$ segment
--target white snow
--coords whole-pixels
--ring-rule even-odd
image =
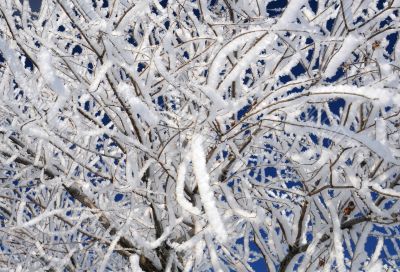
[[[344,256],[342,242],[342,235],[339,218],[337,214],[337,208],[336,208],[334,203],[330,200],[326,202],[331,215],[331,217],[333,228],[333,240],[335,257],[339,272],[344,272],[346,271],[346,267],[344,261]]]
[[[215,249],[214,243],[212,243],[211,239],[208,234],[205,234],[205,237],[211,260],[212,265],[214,269],[213,270],[217,272],[223,272],[217,253]]]
[[[137,114],[145,121],[151,126],[155,126],[158,122],[158,117],[151,109],[151,108],[140,99],[136,96],[132,88],[128,84],[124,83],[120,83],[118,87],[119,92],[129,104],[131,108],[132,111]]]
[[[195,215],[200,215],[201,211],[196,207],[195,207],[185,198],[184,193],[184,188],[187,165],[188,162],[185,158],[180,165],[178,169],[178,174],[177,178],[176,191],[177,201],[181,207],[185,209],[187,211]]]
[[[312,241],[308,247],[304,255],[304,258],[298,270],[300,272],[305,272],[309,263],[310,260],[315,256],[314,254],[318,244],[324,233],[325,232],[318,232],[316,236]]]
[[[393,189],[387,188],[383,188],[378,184],[375,183],[371,185],[372,190],[373,189],[381,194],[395,198],[400,198],[400,192],[397,191]]]
[[[96,68],[95,75],[95,76],[91,83],[89,87],[89,92],[91,93],[95,91],[98,87],[101,81],[104,80],[106,74],[109,68],[110,69],[112,66],[112,62],[110,61],[106,61],[106,62],[97,69]]]
[[[198,135],[193,135],[191,146],[192,150],[192,157],[193,169],[197,182],[201,200],[203,204],[210,225],[215,233],[218,240],[223,243],[228,239],[224,224],[216,206],[214,194],[210,186],[210,180],[206,165],[206,156],[202,146],[203,140],[202,136]]]
[[[222,190],[225,196],[227,201],[232,209],[237,215],[250,219],[255,219],[257,215],[255,214],[257,213],[247,211],[241,208],[234,197],[231,191],[230,192],[231,189],[225,184],[221,184],[220,187]]]
[[[386,129],[386,121],[382,118],[378,118],[376,121],[376,140],[382,144],[383,145],[387,144],[386,143],[387,136]]]
[[[180,218],[176,219],[175,223],[173,225],[165,227],[164,231],[158,239],[151,241],[144,239],[136,230],[132,229],[131,230],[132,234],[135,241],[142,249],[146,249],[150,250],[155,249],[161,246],[161,245],[170,235],[174,227],[175,227],[181,223],[182,223],[183,219],[181,216]]]
[[[276,29],[283,28],[287,27],[289,23],[290,25],[295,20],[301,10],[301,7],[308,1],[304,0],[295,0],[297,1],[293,1],[289,2],[282,15],[275,26]]]
[[[363,38],[361,36],[354,34],[349,34],[345,39],[340,49],[334,55],[329,62],[324,74],[327,77],[331,77],[335,75],[338,68],[342,63],[348,60],[352,52],[363,42]]]
[[[241,72],[245,70],[259,55],[261,51],[267,47],[271,46],[271,45],[274,40],[274,34],[269,34],[265,33],[249,51],[244,55],[221,83],[217,90],[224,91],[232,82],[240,76]],[[212,84],[216,84],[215,83],[215,75],[210,82]],[[218,57],[218,61],[223,55],[221,53]],[[246,41],[248,40],[243,39]]]
[[[354,27],[353,22],[352,4],[355,2],[352,0],[341,0],[341,3],[343,11],[347,26],[351,29]]]
[[[48,115],[48,119],[51,124],[55,125],[55,117],[60,109],[62,109],[70,96],[70,90],[66,87],[61,79],[56,75],[54,71],[56,71],[52,65],[52,57],[48,50],[42,48],[38,56],[38,63],[40,71],[43,77],[50,88],[58,95],[57,100],[54,106],[49,109]]]
[[[210,89],[216,89],[220,76],[220,69],[226,59],[226,57],[234,51],[238,49],[245,44],[255,40],[260,37],[264,34],[260,31],[253,31],[239,35],[236,39],[234,39],[228,43],[224,44],[224,45],[216,54],[211,64],[209,69],[207,83]],[[259,53],[260,46],[259,44],[258,48],[253,49],[252,51],[257,53],[251,53],[248,58],[252,57],[254,54]],[[248,60],[244,60],[242,62],[244,63]]]

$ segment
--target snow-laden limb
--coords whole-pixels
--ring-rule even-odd
[[[314,237],[312,241],[309,245],[305,253],[304,252],[304,257],[300,266],[298,269],[299,272],[305,272],[307,269],[307,265],[309,265],[309,261],[313,258],[315,258],[315,251],[317,250],[317,246],[320,242],[320,240],[325,233],[323,232],[318,232],[316,236],[317,237]]]
[[[329,61],[324,73],[325,76],[329,78],[335,75],[339,66],[349,59],[349,57],[354,50],[361,44],[363,43],[363,39],[362,36],[355,34],[352,33],[347,36],[344,40],[342,45],[340,48],[333,56]]]
[[[18,225],[22,225],[23,223],[23,213],[26,206],[26,201],[22,200],[24,201],[21,201],[19,207],[18,206],[17,219],[17,223]]]
[[[287,125],[294,127],[293,131],[300,127],[305,131],[309,131],[311,134],[314,129],[319,130],[321,134],[329,133],[332,135],[341,135],[347,137],[347,138],[360,143],[365,146],[385,160],[396,165],[400,165],[400,151],[387,145],[384,145],[380,142],[369,136],[365,133],[356,133],[345,127],[339,126],[329,126],[323,125],[321,126],[317,126],[312,123],[306,124],[308,123],[294,122],[288,122]],[[280,120],[275,120],[278,122]]]
[[[178,171],[177,181],[176,188],[176,193],[177,201],[182,208],[183,208],[187,211],[195,215],[199,215],[202,213],[201,212],[198,208],[194,206],[185,198],[184,193],[184,188],[186,172],[187,170],[188,158],[185,156],[183,160],[179,166]]]
[[[400,198],[400,192],[396,191],[396,190],[389,188],[383,188],[378,184],[375,183],[371,185],[371,188],[375,191],[383,195],[394,198]]]
[[[367,223],[366,225],[361,228],[360,236],[358,240],[358,242],[354,251],[353,252],[353,257],[354,255],[352,262],[353,263],[351,272],[355,272],[358,271],[361,266],[361,263],[365,260],[368,255],[367,254],[364,250],[365,245],[367,242],[368,235],[369,235],[373,227],[373,223]]]
[[[140,257],[136,254],[132,254],[129,258],[130,263],[131,267],[131,271],[134,272],[143,272],[143,271],[140,267],[139,263],[139,259]]]
[[[287,5],[282,15],[275,26],[277,28],[281,28],[285,27],[289,24],[293,23],[293,22],[301,11],[301,7],[308,1],[305,0],[299,0],[291,3]]]
[[[10,46],[7,41],[0,37],[0,53],[1,51],[3,57],[7,62],[9,66],[9,67],[12,71],[15,78],[18,83],[19,84],[25,88],[29,87],[23,67],[20,62],[17,55],[15,50],[13,50],[13,46]]]
[[[173,255],[171,253],[170,257],[169,255],[166,263],[165,268],[164,272],[165,271],[166,272],[171,272],[173,259]]]
[[[378,260],[376,261],[370,266],[367,267],[369,268],[365,270],[368,272],[373,272],[380,271],[384,271],[385,268],[381,260]]]
[[[139,235],[135,230],[131,230],[133,233],[133,237],[135,241],[139,246],[141,248],[149,250],[155,249],[161,246],[166,240],[170,235],[174,228],[180,224],[183,220],[183,218],[179,218],[175,221],[175,225],[169,226],[165,228],[163,233],[161,234],[159,238],[153,241],[148,241]]]
[[[333,238],[334,250],[335,254],[334,254],[336,262],[338,269],[339,272],[345,272],[346,270],[344,255],[342,244],[342,234],[341,227],[338,215],[337,214],[335,205],[333,201],[329,200],[327,204],[331,217],[333,229]]]
[[[285,253],[280,243],[280,239],[279,235],[276,231],[276,228],[278,224],[276,219],[275,217],[271,219],[270,218],[266,219],[265,222],[268,227],[270,238],[267,242],[268,242],[268,246],[272,249],[279,259],[283,259],[285,257]]]
[[[121,237],[128,229],[130,225],[133,218],[133,213],[130,212],[124,226],[119,230],[118,231],[113,240],[110,244],[105,255],[103,260],[100,266],[99,271],[103,272],[106,268],[109,259],[114,250],[118,243]],[[137,256],[138,255],[132,254],[129,258],[129,260],[131,264],[135,262],[136,261],[135,257],[132,259],[132,256]]]
[[[249,32],[240,34],[234,39],[224,45],[216,54],[211,64],[210,69],[209,76],[207,77],[207,81],[209,88],[213,89],[217,89],[219,80],[220,69],[226,58],[230,54],[234,51],[238,49],[245,44],[252,41],[256,40],[265,35],[264,31],[259,30],[255,30]],[[240,65],[235,71],[237,71],[232,75],[237,75],[248,63],[256,54],[258,54],[261,48],[263,39],[257,42],[258,46],[253,47],[251,50],[252,54],[247,54],[245,58],[240,62],[244,65]],[[230,83],[230,82],[226,80],[224,81]]]
[[[191,258],[190,257],[188,261],[187,259],[186,265],[185,263],[184,270],[182,271],[186,272],[190,272],[193,266],[193,259]]]
[[[214,244],[211,240],[211,237],[206,232],[205,237],[208,249],[210,253],[211,262],[213,267],[214,271],[219,272],[223,272],[220,262],[218,259],[218,258]]]
[[[150,126],[154,126],[156,125],[158,121],[158,117],[143,101],[136,97],[132,87],[124,83],[120,83],[118,87],[118,91],[122,96],[129,104],[133,112],[138,115],[146,121]]]
[[[360,99],[357,96],[361,98],[365,97],[365,98],[374,100],[374,103],[380,104],[384,105],[390,103],[400,103],[400,94],[396,90],[392,88],[379,88],[379,89],[367,86],[358,86],[346,84],[341,84],[335,85],[316,86],[309,89],[310,94],[331,95],[350,96],[354,96],[354,99]]]
[[[200,247],[204,237],[204,232],[206,231],[210,231],[209,228],[206,228],[201,231],[200,231],[193,236],[191,238],[180,244],[175,242],[171,243],[171,246],[178,252],[182,252],[190,250],[199,246]],[[201,248],[200,254],[201,253],[203,252]]]
[[[205,87],[201,86],[195,86],[195,87],[200,89],[201,91],[205,93],[206,96],[209,97],[210,101],[212,101],[213,105],[213,107],[217,110],[225,109],[229,107],[229,106],[226,100],[224,100],[218,92],[215,92],[215,89],[210,88],[206,85]]]
[[[108,70],[112,67],[113,63],[111,61],[107,61],[101,65],[97,70],[96,68],[96,73],[94,78],[92,81],[92,82],[89,87],[89,92],[91,93],[96,91],[100,83],[104,78],[105,77]]]
[[[245,210],[241,208],[234,198],[234,197],[231,192],[229,187],[224,184],[220,185],[220,187],[222,190],[227,200],[227,201],[235,214],[251,219],[251,218],[256,219],[257,214],[254,212],[250,212]]]
[[[252,63],[256,60],[262,50],[267,47],[271,46],[275,39],[275,34],[266,32],[259,37],[257,36],[255,44],[251,46],[250,50],[243,56],[235,66],[218,86],[218,92],[222,91],[229,87],[232,82],[240,76],[241,72],[247,68]],[[216,80],[214,77],[210,79],[210,86],[214,86],[213,85]],[[220,53],[214,61],[218,61],[223,55]]]
[[[140,185],[140,180],[132,173],[138,173],[139,171],[136,160],[137,160],[137,158],[133,152],[131,152],[127,154],[126,163],[125,173],[127,181],[132,187],[138,187],[139,183]]]
[[[352,7],[353,1],[349,0],[341,0],[341,7],[343,18],[344,16],[343,20],[346,25],[347,29],[348,27],[350,31],[354,26],[353,22],[353,18]]]
[[[50,111],[48,117],[53,123],[56,120],[53,120],[57,112],[62,109],[69,98],[71,94],[71,91],[65,85],[63,81],[56,75],[55,70],[52,66],[52,57],[48,50],[42,49],[38,56],[38,63],[40,71],[42,75],[46,82],[49,86],[57,95],[57,101]]]
[[[10,157],[5,161],[4,160],[4,164],[10,164],[14,162],[19,156],[20,154],[17,153],[15,154]]]
[[[43,139],[45,140],[49,138],[49,134],[42,128],[38,125],[36,125],[31,123],[22,127],[22,131],[26,133],[26,134],[36,138]]]
[[[191,156],[193,168],[199,190],[201,200],[205,210],[206,216],[207,214],[208,221],[216,235],[217,239],[223,244],[228,238],[226,230],[222,219],[220,215],[216,205],[213,191],[210,185],[210,179],[206,165],[206,157],[205,153],[203,149],[203,137],[197,134],[192,136],[191,149]]]
[[[146,14],[149,13],[149,3],[146,1],[139,1],[131,8],[129,8],[127,12],[125,12],[123,16],[119,21],[118,28],[116,29],[120,30],[124,30],[129,24],[129,20],[134,16],[138,19],[145,17]]]
[[[34,225],[47,218],[52,217],[52,216],[61,214],[66,212],[66,210],[64,209],[56,209],[52,210],[46,211],[32,219],[26,222],[22,222],[22,219],[19,219],[20,224],[16,225],[18,226],[12,227],[15,229],[26,228]],[[91,209],[83,208],[75,208],[73,209],[77,211],[82,210],[89,210]],[[96,212],[99,210],[93,210],[92,211]]]

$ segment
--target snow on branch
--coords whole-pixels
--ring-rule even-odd
[[[214,197],[214,193],[210,185],[210,179],[206,165],[206,158],[205,153],[203,149],[203,139],[201,135],[193,135],[191,146],[191,156],[193,167],[194,172],[199,190],[201,200],[208,218],[208,221],[216,235],[217,239],[223,244],[228,238],[227,233],[225,229],[223,221],[216,206]]]

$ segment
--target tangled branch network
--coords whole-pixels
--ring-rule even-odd
[[[400,83],[399,0],[69,0],[2,0],[0,6],[0,271],[341,271],[400,271]],[[32,11],[30,3],[41,7]]]

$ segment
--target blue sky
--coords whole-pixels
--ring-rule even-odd
[[[41,3],[42,0],[29,0],[30,2],[31,7],[33,11],[38,11],[40,7]]]

